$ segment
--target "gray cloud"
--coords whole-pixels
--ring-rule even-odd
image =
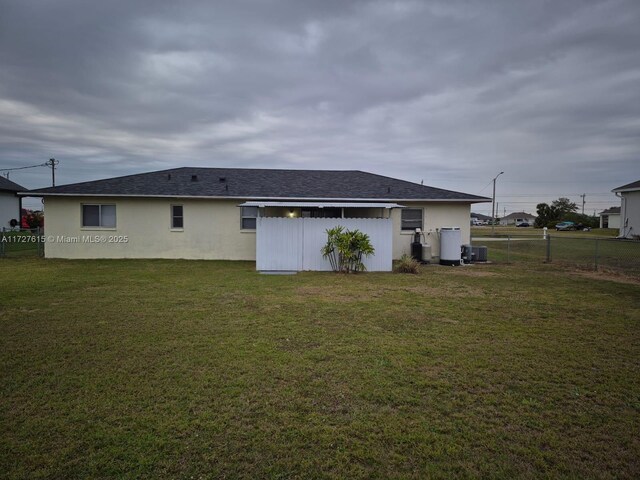
[[[486,184],[502,169],[497,198],[508,211],[532,209],[536,202],[587,192],[587,211],[600,210],[617,201],[608,190],[639,177],[640,123],[640,6],[635,1],[551,2],[294,1],[171,2],[145,1],[85,2],[81,1],[19,2],[0,0],[0,169],[28,165],[56,156],[61,162],[57,178],[64,183],[182,165],[360,169],[472,193],[491,193]],[[14,172],[10,178],[29,187],[46,186],[50,174],[42,168]]]

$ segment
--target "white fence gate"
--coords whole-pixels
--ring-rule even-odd
[[[256,232],[256,268],[260,271],[300,271],[304,270],[321,271],[331,271],[329,260],[322,257],[321,250],[327,240],[326,230],[339,225],[351,230],[358,230],[369,235],[376,254],[362,260],[368,271],[392,271],[392,220],[388,218],[294,218],[258,217]]]

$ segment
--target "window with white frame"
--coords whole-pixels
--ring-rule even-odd
[[[403,208],[401,211],[401,230],[415,232],[416,228],[423,229],[423,210],[420,208]]]
[[[82,227],[112,228],[116,227],[116,204],[82,204]]]
[[[184,227],[183,205],[171,205],[171,229],[183,229]]]
[[[256,220],[258,213],[258,207],[241,207],[241,229],[246,230],[256,230]]]

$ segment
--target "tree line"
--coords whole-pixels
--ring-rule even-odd
[[[535,221],[535,226],[540,228],[545,227],[552,228],[558,223],[564,221],[571,221],[577,224],[581,224],[587,227],[595,228],[599,227],[599,217],[577,213],[578,208],[576,204],[565,197],[561,197],[550,204],[545,203],[541,203],[536,206],[537,212],[537,217]]]

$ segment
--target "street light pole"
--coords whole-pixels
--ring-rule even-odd
[[[495,231],[495,191],[496,181],[498,177],[504,173],[505,172],[501,172],[493,178],[493,186],[492,207],[492,236],[494,235]]]

